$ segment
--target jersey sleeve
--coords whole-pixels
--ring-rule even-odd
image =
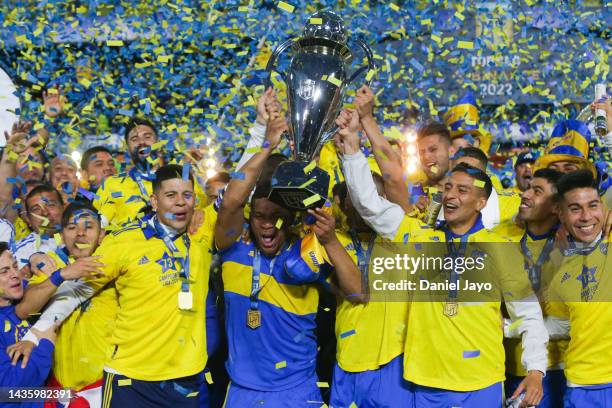
[[[395,236],[393,239],[394,242],[408,243],[414,240],[412,238],[419,234],[421,230],[428,228],[428,226],[423,222],[411,216],[404,215],[399,225]]]

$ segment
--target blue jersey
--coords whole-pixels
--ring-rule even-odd
[[[34,348],[26,367],[21,369],[21,362],[13,366],[9,357],[6,351],[7,347],[19,341],[25,334],[29,328],[27,321],[21,319],[16,315],[14,306],[7,306],[5,307],[0,307],[0,316],[3,321],[3,329],[0,335],[0,387],[39,387],[43,386],[51,368],[54,347],[53,343],[48,340],[44,339],[40,341],[39,345]],[[22,404],[21,406],[43,407],[43,402],[38,403]],[[15,407],[14,403],[0,403],[0,407]]]
[[[274,258],[258,255],[260,289],[254,305],[251,297],[254,259],[257,253],[254,244],[239,241],[221,252],[222,270],[226,310],[226,327],[229,353],[226,365],[231,381],[241,386],[261,391],[276,391],[291,388],[315,376],[317,345],[315,333],[315,319],[318,306],[318,288],[314,283],[321,281],[329,265],[324,263],[322,255],[311,248],[319,243],[310,235],[295,242],[283,250]],[[248,323],[249,310],[254,308],[260,312],[261,324],[258,328],[249,328]]]

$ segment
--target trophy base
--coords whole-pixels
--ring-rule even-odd
[[[296,211],[302,211],[323,206],[327,197],[330,179],[329,174],[318,167],[307,169],[309,163],[305,162],[291,161],[285,161],[280,164],[273,175],[270,194],[268,198],[272,201],[288,209]]]

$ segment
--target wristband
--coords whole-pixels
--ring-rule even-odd
[[[50,275],[49,279],[54,286],[58,287],[64,282],[64,278],[61,275],[60,271],[62,270],[58,269]]]

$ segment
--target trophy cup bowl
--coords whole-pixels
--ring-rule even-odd
[[[336,131],[335,121],[342,107],[347,86],[359,75],[367,69],[373,69],[372,54],[370,48],[361,40],[355,41],[364,50],[369,64],[360,68],[348,77],[348,71],[354,55],[347,45],[347,36],[342,19],[331,11],[322,11],[311,16],[301,38],[287,40],[276,49],[268,62],[266,69],[270,75],[279,56],[290,47],[293,52],[288,71],[284,76],[287,90],[289,138],[293,146],[293,159],[280,164],[273,176],[269,199],[287,208],[298,211],[322,206],[328,194],[330,177],[327,172],[311,164],[324,144],[332,138]]]

